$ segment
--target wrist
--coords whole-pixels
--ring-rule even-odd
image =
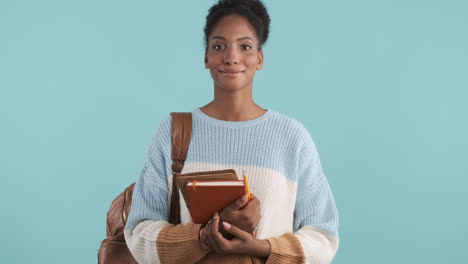
[[[204,231],[205,225],[201,225],[198,233],[199,241],[201,247],[206,250],[211,251],[211,248],[207,245],[204,243],[203,237],[203,233],[205,230]]]
[[[201,241],[202,239],[202,234],[204,227],[204,225],[201,225],[199,229],[198,236],[198,240]]]
[[[252,246],[250,247],[251,251],[249,255],[255,256],[258,257],[267,257],[270,255],[271,247],[270,243],[266,240],[254,239],[253,242],[254,242]]]

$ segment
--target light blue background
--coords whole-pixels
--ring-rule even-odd
[[[468,183],[468,1],[438,0],[277,1],[265,0],[272,18],[271,37],[265,47],[265,68],[255,77],[254,98],[261,106],[295,117],[306,126],[315,140],[339,209],[341,247],[333,263],[467,263]],[[0,247],[2,263],[97,263],[97,250],[105,234],[106,212],[113,198],[138,177],[150,139],[159,123],[172,111],[189,111],[212,100],[212,80],[203,66],[203,30],[205,14],[213,1],[82,1],[45,0],[41,1],[1,0],[0,5],[0,147],[1,204]]]

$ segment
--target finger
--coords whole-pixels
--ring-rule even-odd
[[[239,211],[240,212],[247,214],[249,216],[248,218],[250,221],[249,227],[253,229],[257,227],[259,222],[261,218],[261,213],[260,202],[257,197],[254,197],[246,206],[245,208]],[[248,231],[250,230],[246,230],[242,228],[243,230]]]
[[[200,234],[200,244],[203,249],[209,249],[209,246],[205,243],[203,237],[204,239],[203,235],[203,231],[201,231]]]
[[[251,192],[251,196],[249,200],[247,201],[250,203],[258,203],[259,205],[260,200],[252,193]]]
[[[218,253],[222,253],[219,243],[217,235],[219,234],[218,230],[219,220],[219,216],[216,212],[212,219],[211,218],[211,223],[209,227],[209,240],[213,249],[214,250]]]
[[[207,227],[209,223],[208,223],[201,229],[200,234],[200,240],[202,247],[205,246],[211,248],[208,241],[207,240],[206,235],[207,237],[206,227]]]
[[[257,212],[260,208],[260,202],[257,197],[256,198],[253,194],[252,197],[250,200],[248,200],[246,204],[240,208],[239,207],[239,211],[248,212],[257,213]]]
[[[215,212],[214,216],[213,217],[212,225],[213,231],[214,233],[218,233],[219,231],[219,216],[218,212]]]
[[[261,214],[258,214],[256,218],[255,219],[255,228],[257,228],[259,223],[261,219]]]
[[[223,236],[219,231],[219,226],[220,218],[219,216],[216,212],[213,221],[213,237],[215,245],[214,245],[218,251],[218,252],[223,254],[225,253],[229,253],[229,242],[231,242],[223,237]]]
[[[239,199],[238,199],[223,209],[223,211],[226,210],[233,212],[240,209],[241,208],[248,202],[248,198],[247,194],[245,194]]]
[[[205,227],[202,236],[203,234],[203,243],[204,243],[212,250],[214,250],[213,243],[210,232],[211,232],[211,226],[212,222],[211,219]]]
[[[250,200],[249,204],[252,204],[252,206],[259,209],[260,207],[260,201],[256,196],[252,195],[253,198]]]
[[[224,242],[224,238],[222,235],[219,231],[219,224],[220,218],[218,213],[216,212],[213,218],[212,225],[212,230],[213,238],[214,238],[216,243],[219,244],[223,242]]]
[[[223,222],[224,227],[226,231],[238,238],[242,239],[243,240],[247,240],[252,238],[252,235],[238,228],[237,227],[226,222]]]
[[[259,200],[252,192],[251,195],[251,199],[249,200],[253,201],[251,200],[255,200],[259,201]]]
[[[207,244],[205,240],[206,240],[204,236],[204,228],[202,228],[200,232],[200,243],[202,248],[209,250],[211,250],[211,247]]]

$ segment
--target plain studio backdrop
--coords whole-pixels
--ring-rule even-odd
[[[340,248],[333,263],[466,263],[468,255],[466,238],[468,234],[468,138],[468,2],[463,0],[385,0],[281,1],[265,0],[272,19],[271,36],[265,47],[265,68],[256,75],[253,98],[263,107],[286,114],[302,122],[314,138],[340,213]],[[99,244],[105,237],[106,212],[112,200],[140,175],[148,145],[159,123],[173,111],[190,111],[209,102],[213,95],[212,79],[203,65],[203,22],[213,0],[181,1],[125,1],[1,0],[0,5],[0,173],[1,178],[0,207],[0,254],[2,263],[96,263]]]

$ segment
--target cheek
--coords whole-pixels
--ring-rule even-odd
[[[207,61],[208,65],[218,64],[220,59],[222,59],[219,54],[215,53],[213,53],[209,52],[207,56]]]
[[[211,76],[215,77],[216,76],[218,75],[218,70],[216,68],[210,67],[209,69]]]
[[[256,54],[249,54],[249,55],[245,57],[245,63],[248,65],[252,67],[256,67],[257,63],[257,59],[258,55]]]

